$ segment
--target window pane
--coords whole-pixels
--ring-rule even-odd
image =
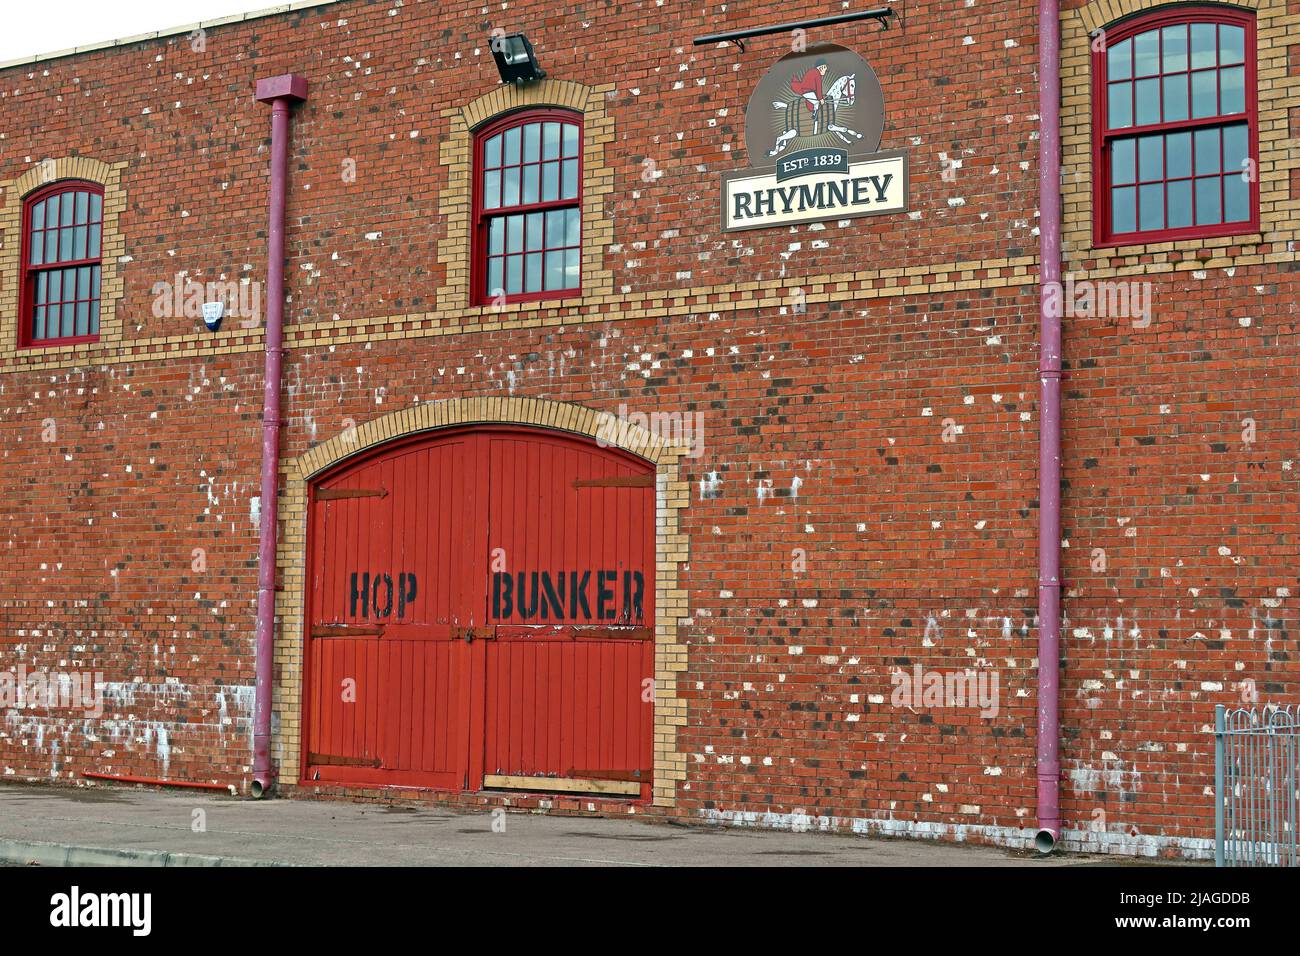
[[[89,194],[85,192],[79,192],[76,194],[75,213],[75,224],[86,224],[88,211],[88,202]]]
[[[58,217],[60,205],[59,197],[52,197],[47,201],[46,228],[52,228],[58,226]]]
[[[1139,229],[1143,231],[1162,228],[1164,224],[1164,184],[1158,184],[1139,186]]]
[[[526,225],[526,249],[530,251],[544,248],[543,237],[544,212],[528,213]]]
[[[60,239],[59,258],[63,261],[67,261],[73,259],[73,248],[74,232],[72,228],[60,230]]]
[[[523,163],[538,162],[540,144],[541,124],[531,123],[523,128]]]
[[[30,263],[34,265],[39,265],[43,263],[44,259],[43,253],[45,244],[43,232],[35,232],[32,236],[30,244]]]
[[[1160,122],[1160,79],[1145,79],[1136,81],[1135,90],[1135,106],[1136,114],[1135,125],[1146,125]]]
[[[1137,35],[1134,40],[1135,76],[1151,76],[1159,73],[1159,31],[1154,30]]]
[[[100,298],[101,266],[91,266],[92,273],[91,288],[91,298],[97,300]]]
[[[90,220],[97,222],[102,220],[102,196],[92,193],[90,197],[89,214]]]
[[[1216,176],[1196,180],[1196,225],[1221,223],[1222,219],[1220,191],[1221,178]]]
[[[487,288],[486,292],[489,298],[495,298],[504,288],[503,282],[504,258],[494,257],[488,260]]]
[[[76,322],[74,334],[80,336],[88,334],[89,328],[89,301],[79,301],[76,305]]]
[[[1221,93],[1220,108],[1221,114],[1233,114],[1245,112],[1245,88],[1244,67],[1232,67],[1220,71],[1220,87]]]
[[[489,138],[485,143],[484,158],[485,167],[499,167],[501,164],[501,135],[498,134]]]
[[[73,224],[75,201],[75,193],[71,192],[66,192],[61,195],[62,206],[60,225],[68,226]]]
[[[502,206],[511,206],[518,205],[520,196],[520,169],[516,167],[503,169],[502,198],[501,202]]]
[[[520,294],[523,290],[523,255],[512,255],[507,258],[506,281],[505,288],[508,295]]]
[[[503,161],[505,165],[517,165],[520,160],[520,146],[521,132],[519,127],[513,127],[504,133],[504,154]]]
[[[1248,157],[1248,127],[1244,124],[1223,127],[1223,168],[1225,172],[1234,172],[1239,173],[1246,169],[1246,161]]]
[[[512,216],[508,218],[507,241],[506,252],[521,252],[524,247],[524,216]]]
[[[88,300],[90,297],[90,277],[91,270],[88,265],[77,270],[77,289],[76,298]]]
[[[1164,122],[1172,122],[1186,120],[1188,116],[1188,79],[1185,73],[1173,76],[1163,78]]]
[[[566,288],[578,288],[580,284],[580,251],[575,249],[566,251],[565,282]]]
[[[62,306],[61,333],[64,337],[73,336],[75,327],[75,304],[72,302],[67,302]]]
[[[1124,128],[1132,126],[1132,105],[1131,101],[1132,93],[1131,84],[1126,82],[1110,84],[1108,94],[1108,126],[1113,129]]]
[[[1163,156],[1164,139],[1162,135],[1142,137],[1138,143],[1139,167],[1139,180],[1148,181],[1162,179],[1164,175]]]
[[[93,335],[97,335],[99,331],[99,302],[96,300],[90,303],[90,315],[88,332]]]
[[[566,157],[576,157],[578,154],[578,126],[571,124],[563,124],[563,155]]]
[[[35,301],[40,304],[44,304],[48,301],[47,297],[48,287],[48,273],[42,272],[38,274],[36,285],[36,297]]]
[[[565,279],[565,253],[561,251],[547,252],[545,260],[546,264],[545,287],[548,291],[566,288]]]
[[[559,178],[560,168],[558,162],[549,162],[542,165],[543,174],[542,179],[542,201],[547,202],[554,201],[559,198]]]
[[[561,199],[577,198],[578,190],[578,163],[576,159],[563,161],[561,192]]]
[[[1237,173],[1230,173],[1224,177],[1224,206],[1223,217],[1225,222],[1240,222],[1249,220],[1249,184]]]
[[[48,264],[57,261],[58,257],[58,250],[57,246],[59,232],[55,229],[44,232],[45,242],[44,262]]]
[[[1216,86],[1217,72],[1212,70],[1192,74],[1192,118],[1199,118],[1216,115],[1218,111],[1216,92]]]
[[[73,257],[79,260],[87,258],[87,227],[84,225],[74,226]]]
[[[565,245],[570,246],[580,246],[580,229],[581,219],[579,210],[575,208],[566,210],[566,217],[567,221],[565,237]]]
[[[1192,137],[1190,133],[1175,133],[1166,136],[1165,149],[1166,178],[1172,178],[1191,176]]]
[[[1197,175],[1220,172],[1223,168],[1220,164],[1220,133],[1217,128],[1197,130],[1194,134],[1195,164],[1195,171]]]
[[[41,201],[33,205],[30,220],[32,229],[38,229],[42,228],[44,224],[45,208],[45,202]]]
[[[1224,64],[1243,63],[1245,58],[1245,49],[1244,28],[1231,25],[1219,25],[1219,38],[1220,42],[1219,53],[1220,63]]]
[[[559,159],[561,143],[561,124],[557,122],[547,122],[545,126],[543,140],[542,159]]]
[[[45,338],[46,308],[43,306],[38,306],[35,311],[33,326],[33,340],[39,340]]]
[[[1107,48],[1107,77],[1110,81],[1131,78],[1132,40],[1125,40]]]
[[[530,253],[526,256],[524,291],[530,293],[542,291],[543,273],[543,256],[542,252]]]
[[[501,204],[500,186],[501,173],[498,169],[484,173],[484,208],[489,209],[498,208]]]
[[[1167,184],[1167,227],[1172,229],[1192,226],[1192,184],[1190,180],[1183,180]]]
[[[62,270],[56,270],[49,273],[48,290],[47,303],[59,303],[62,299],[61,291],[62,275]]]
[[[89,226],[88,241],[88,258],[101,258],[101,253],[100,239],[101,233],[101,225],[97,223]]]
[[[1191,65],[1193,69],[1214,66],[1216,62],[1216,51],[1215,24],[1209,23],[1196,23],[1191,25]]]
[[[1187,70],[1187,26],[1183,24],[1167,27],[1162,30],[1162,52],[1163,72],[1170,73]]]
[[[568,210],[556,210],[546,213],[546,237],[545,248],[553,248],[564,246],[566,229],[565,222]]]
[[[539,177],[540,166],[535,165],[523,166],[523,180],[521,201],[525,204],[533,204],[540,201]]]
[[[488,231],[488,252],[492,255],[498,255],[504,252],[505,223],[502,217],[490,219]]]

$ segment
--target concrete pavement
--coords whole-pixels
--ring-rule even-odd
[[[205,794],[109,786],[74,788],[0,784],[0,862],[51,865],[247,865],[550,866],[554,865],[905,866],[1061,866],[1129,862],[1105,857],[1066,856],[1047,859],[986,847],[822,834],[681,826],[644,820],[601,819],[454,809],[285,799],[257,801]]]

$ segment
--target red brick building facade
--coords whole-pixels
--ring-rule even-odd
[[[837,43],[861,56],[880,80],[885,124],[878,150],[907,152],[906,210],[725,233],[719,226],[721,175],[767,162],[746,152],[746,105],[755,86],[792,45],[791,34],[694,47],[702,34],[843,12],[816,4],[512,4],[506,23],[471,5],[340,0],[0,68],[0,492],[0,668],[63,680],[96,673],[102,708],[0,706],[0,779],[84,783],[86,772],[248,788],[252,754],[266,258],[270,110],[253,97],[256,80],[293,72],[311,85],[293,113],[289,173],[273,754],[282,791],[384,797],[426,792],[314,775],[311,707],[310,518],[323,475],[413,436],[477,434],[500,426],[597,438],[612,416],[632,422],[615,442],[653,474],[653,620],[648,621],[648,719],[640,789],[526,798],[475,779],[454,799],[664,814],[691,820],[943,837],[1021,846],[1033,836],[1037,681],[1039,248],[1037,6],[1024,1],[906,2],[886,32],[867,21],[809,30],[808,43]],[[1212,833],[1213,705],[1296,701],[1298,361],[1296,357],[1296,2],[1253,0],[1218,6],[1239,20],[1205,20],[1188,4],[1070,0],[1061,11],[1062,239],[1068,298],[1064,324],[1061,789],[1065,847],[1204,856]],[[577,124],[576,153],[557,145],[555,174],[581,220],[581,240],[549,285],[494,299],[484,277],[481,131],[530,110]],[[1171,10],[1154,82],[1166,83],[1162,135],[1177,137],[1178,77],[1217,71],[1216,104],[1185,131],[1217,130],[1218,168],[1187,173],[1188,195],[1219,195],[1218,229],[1201,199],[1184,229],[1173,140],[1161,173],[1128,178],[1101,153],[1097,90],[1142,82],[1139,42],[1126,68],[1097,39]],[[67,332],[41,339],[32,245],[70,229],[75,263],[82,225],[101,241],[93,299],[79,287]],[[527,33],[547,78],[524,86],[500,85],[489,42],[495,27]],[[1179,66],[1178,35],[1201,23],[1243,25],[1243,60],[1225,27],[1206,66]],[[930,675],[983,675],[984,704],[906,694]],[[33,232],[34,197],[58,196],[58,184],[83,184],[87,208]],[[205,328],[191,283],[222,283],[232,305],[219,332]],[[1234,220],[1236,158],[1225,128],[1246,128],[1245,219]],[[1138,219],[1097,223],[1127,201]],[[79,326],[78,302],[98,311],[98,326]],[[1158,192],[1163,229],[1147,224]],[[567,156],[581,182],[566,193]]]

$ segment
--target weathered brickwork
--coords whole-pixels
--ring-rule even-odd
[[[658,487],[655,784],[648,811],[691,819],[921,835],[1022,845],[1034,822],[1038,483],[1038,5],[1023,0],[911,1],[888,33],[867,23],[812,32],[864,55],[883,83],[886,123],[881,148],[910,150],[911,213],[730,234],[718,230],[719,175],[745,165],[744,104],[789,37],[749,40],[748,49],[692,47],[699,34],[837,12],[815,4],[513,4],[501,23],[470,3],[340,3],[115,47],[0,71],[0,667],[103,673],[105,713],[0,709],[0,777],[79,783],[85,771],[247,786],[251,756],[263,339],[261,325],[230,316],[219,334],[157,305],[159,282],[264,282],[270,110],[252,99],[255,79],[295,71],[310,80],[310,99],[294,111],[290,177],[274,756],[286,791],[386,798],[385,792],[300,785],[305,481],[350,448],[455,422],[520,421],[590,433],[595,412],[703,412],[703,455],[655,450]],[[1076,279],[1150,282],[1150,322],[1110,316],[1065,317],[1062,801],[1067,847],[1203,855],[1209,834],[1213,704],[1295,702],[1299,431],[1296,311],[1297,1],[1244,1],[1259,19],[1261,234],[1096,251],[1091,240],[1090,33],[1154,2],[1062,3],[1062,114],[1065,270]],[[469,305],[470,131],[484,119],[526,104],[562,105],[583,115],[583,293],[571,299],[493,308]],[[21,202],[48,157],[58,172],[100,182],[117,223],[106,233],[103,327],[98,343],[19,351],[15,336]],[[996,713],[897,701],[893,675],[915,669],[997,675]],[[499,87],[487,39],[493,26],[528,31],[549,78],[525,89]],[[620,803],[558,800],[564,808],[622,812]]]

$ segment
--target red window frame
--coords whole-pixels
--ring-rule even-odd
[[[1093,44],[1092,65],[1093,195],[1093,246],[1106,247],[1189,239],[1201,239],[1250,234],[1259,232],[1258,113],[1256,22],[1254,13],[1222,7],[1180,5],[1135,17],[1105,31],[1105,44]],[[1112,232],[1112,141],[1162,133],[1193,132],[1198,129],[1237,125],[1244,121],[1248,129],[1247,156],[1256,161],[1255,176],[1248,184],[1249,216],[1248,220],[1147,230],[1138,229],[1120,233]],[[1114,130],[1109,129],[1109,85],[1107,49],[1142,33],[1180,24],[1189,24],[1199,23],[1216,23],[1244,28],[1244,112],[1191,118],[1192,102],[1190,89],[1188,97],[1188,120],[1139,125],[1134,111],[1134,125]],[[1189,41],[1187,76],[1193,74]],[[1163,90],[1163,77],[1177,73],[1156,73]],[[1195,167],[1189,177],[1195,194]],[[1140,225],[1136,204],[1134,226]],[[1223,66],[1216,60],[1215,71]]]
[[[577,285],[568,288],[508,294],[503,297],[506,303],[542,301],[579,296],[582,291],[582,213],[584,168],[583,153],[583,124],[581,114],[568,110],[547,108],[522,110],[494,120],[475,132],[472,167],[473,183],[471,261],[471,305],[486,305],[494,300],[488,288],[488,234],[491,220],[509,215],[577,208],[579,217],[579,237],[578,244],[579,272]],[[489,139],[511,128],[547,121],[559,122],[575,127],[577,131],[577,192],[575,197],[484,209],[484,175],[486,168],[485,148]],[[546,248],[574,248],[570,246],[551,247]],[[562,144],[560,156],[565,157]]]
[[[80,180],[61,180],[30,193],[23,199],[18,344],[19,348],[42,348],[99,341],[100,335],[98,330],[102,303],[102,279],[104,203],[102,186],[96,183]],[[31,264],[32,226],[32,214],[36,205],[51,198],[70,192],[84,192],[99,197],[100,216],[98,220],[88,217],[86,225],[99,225],[99,256],[73,260],[58,260],[35,265]],[[93,318],[97,331],[80,335],[35,338],[33,326],[35,315],[36,284],[41,273],[87,266],[100,268],[100,284],[90,299],[73,299],[74,303],[82,301],[92,302],[96,306]],[[61,232],[65,229],[74,229],[76,225],[62,226],[55,227]]]

